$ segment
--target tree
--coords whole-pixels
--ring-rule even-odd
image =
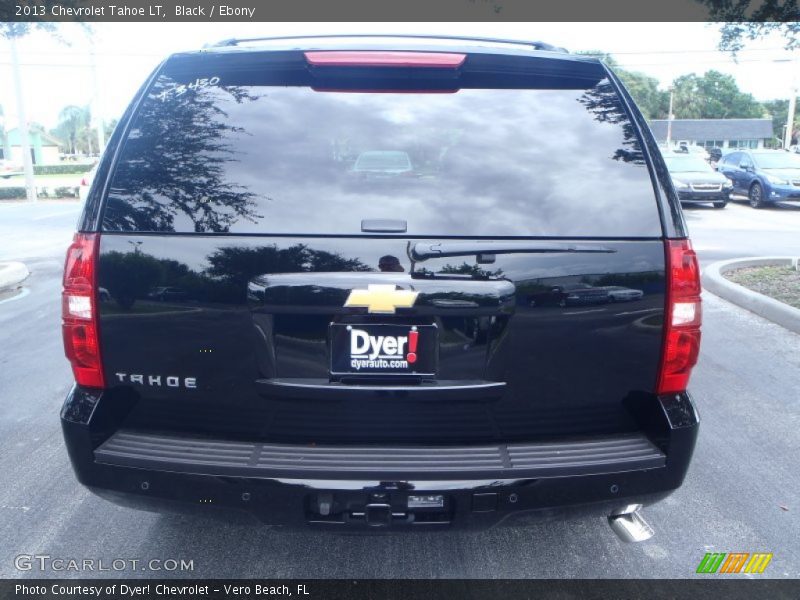
[[[621,125],[623,137],[622,146],[615,151],[612,157],[615,160],[643,165],[644,159],[634,127],[610,82],[603,80],[595,86],[586,90],[578,100],[593,116],[596,121]]]
[[[243,301],[247,295],[248,285],[251,279],[278,273],[323,272],[367,272],[375,270],[357,258],[346,258],[340,254],[310,247],[306,244],[296,244],[284,247],[273,244],[256,247],[240,246],[230,246],[222,247],[207,257],[209,266],[202,274],[219,285],[216,291],[217,301]],[[333,287],[325,293],[339,293]]]
[[[92,126],[92,116],[90,106],[81,107],[70,105],[65,107],[59,112],[59,124],[49,132],[62,142],[61,148],[63,152],[73,154],[80,153],[91,154],[95,151],[97,144],[97,128]],[[104,124],[104,138],[108,139],[117,123],[118,119],[113,119],[109,122]]]
[[[658,80],[641,72],[628,71],[620,67],[618,63],[610,54],[599,51],[586,51],[577,54],[591,55],[601,59],[606,65],[610,67],[623,83],[644,115],[646,119],[666,118],[668,113],[669,93],[658,89]]]
[[[116,251],[111,251],[102,257],[99,264],[100,276],[110,294],[122,308],[130,309],[136,301],[145,297],[150,289],[158,282],[161,271],[159,260],[152,256],[138,251],[124,253]]]
[[[208,232],[227,233],[233,224],[241,220],[256,221],[260,216],[256,211],[256,195],[245,186],[225,178],[225,164],[236,160],[235,135],[248,135],[243,128],[229,124],[215,94],[228,94],[232,102],[243,103],[255,100],[243,87],[233,86],[210,88],[187,89],[179,95],[171,96],[168,105],[157,97],[170,94],[178,85],[171,78],[164,76],[155,83],[150,98],[141,106],[137,124],[138,135],[129,137],[125,145],[125,151],[116,167],[115,190],[109,196],[108,207],[104,215],[105,223],[113,229],[123,231],[175,231],[175,219],[190,221],[196,233]]]
[[[104,123],[104,129],[105,139],[108,140],[111,136],[118,123],[118,118],[113,118],[109,121]]]
[[[28,35],[31,31],[36,29],[53,33],[57,32],[56,24],[48,22],[0,22],[0,37],[8,39],[17,39]],[[9,4],[9,9],[11,8]]]
[[[751,8],[751,0],[695,0],[709,9],[709,20],[721,23],[719,49],[735,56],[745,45],[747,41],[751,41],[775,34],[782,36],[786,50],[794,50],[800,47],[800,16],[796,0],[761,0],[755,8]]]
[[[87,129],[90,129],[91,118],[89,107],[81,107],[70,105],[63,108],[59,113],[59,123],[53,131],[53,133],[67,144],[66,151],[74,155],[84,148],[79,149],[79,139],[82,143],[82,145],[85,149],[87,138],[91,139],[90,132],[87,136]]]
[[[701,76],[694,74],[683,75],[674,80],[674,113],[678,119],[691,119],[704,118],[708,119],[723,118],[758,118],[763,117],[764,110],[760,103],[756,101],[752,95],[740,91],[733,77],[714,70],[710,70]]]
[[[773,133],[776,138],[784,140],[784,129],[787,123],[788,111],[788,99],[777,99],[768,101],[763,103],[764,108],[768,116],[772,118],[773,122]],[[793,133],[792,137],[796,139],[797,133],[800,128],[800,122],[798,122],[799,115],[795,114]],[[800,104],[800,98],[798,98],[798,104]],[[792,143],[797,143],[794,139]]]
[[[499,278],[503,276],[503,269],[490,270],[484,269],[476,264],[471,264],[464,262],[460,265],[452,265],[448,263],[442,267],[438,272],[442,274],[465,275],[480,279]]]
[[[652,119],[667,118],[669,107],[669,93],[658,89],[658,80],[642,73],[617,69],[616,72],[647,120]]]

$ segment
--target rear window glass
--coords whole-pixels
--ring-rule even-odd
[[[281,86],[238,67],[234,76],[200,61],[192,68],[157,77],[135,116],[110,182],[102,226],[107,231],[224,233],[329,234],[361,235],[362,219],[405,219],[409,236],[660,236],[661,228],[653,189],[635,131],[608,79],[536,87],[534,78],[528,78],[525,90],[496,75],[489,86],[434,93],[365,90],[344,92],[301,85]]]
[[[696,156],[663,156],[669,170],[676,172],[713,172],[714,170],[706,161]]]
[[[753,153],[754,162],[761,168],[766,169],[800,169],[800,157],[786,152],[773,152],[771,153]]]

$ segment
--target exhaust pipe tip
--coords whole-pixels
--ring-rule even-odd
[[[616,535],[623,541],[627,543],[633,543],[646,541],[654,536],[654,530],[645,520],[639,512],[642,506],[637,504],[623,507],[615,511],[608,517],[609,525]]]

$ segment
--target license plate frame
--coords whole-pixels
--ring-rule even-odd
[[[438,327],[434,324],[417,325],[385,323],[331,323],[329,327],[329,368],[332,378],[351,377],[435,377],[438,369],[438,354],[439,336]],[[413,359],[409,355],[411,345],[412,331],[417,333],[416,349]],[[352,351],[359,351],[366,347],[366,354],[357,354]],[[394,353],[391,352],[399,343],[403,347]],[[374,343],[378,343],[378,354],[372,358],[376,350]],[[394,338],[396,342],[386,342],[387,338]],[[405,362],[405,366],[400,366],[397,361]],[[399,338],[406,338],[404,342]],[[359,361],[357,367],[355,361]]]

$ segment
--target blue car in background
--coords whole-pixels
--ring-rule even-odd
[[[800,156],[780,150],[738,150],[725,155],[718,164],[717,169],[733,182],[733,194],[746,195],[752,208],[761,208],[779,201],[800,200]]]

